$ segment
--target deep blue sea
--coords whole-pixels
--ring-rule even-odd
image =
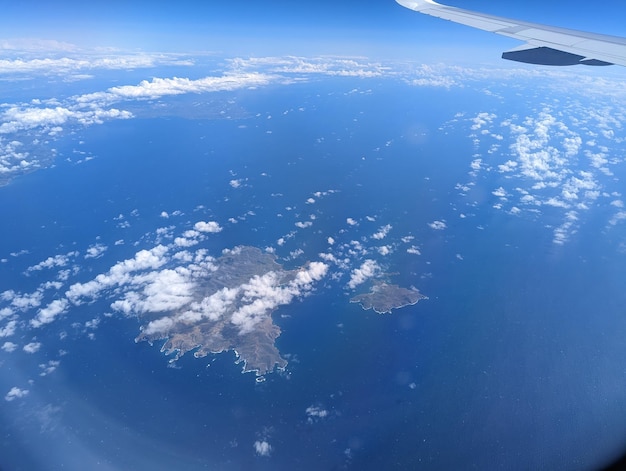
[[[215,99],[235,101],[238,111],[230,118],[186,116],[181,111],[160,117],[143,116],[82,129],[53,143],[59,154],[55,166],[19,178],[0,190],[1,247],[0,286],[28,293],[55,274],[47,270],[24,277],[26,268],[54,255],[101,244],[108,247],[101,258],[85,260],[71,282],[88,281],[120,261],[156,244],[155,229],[173,225],[178,234],[200,220],[217,220],[225,229],[201,243],[214,255],[240,244],[274,248],[279,262],[293,268],[329,249],[328,237],[335,239],[335,247],[358,240],[399,285],[418,287],[429,299],[382,316],[349,303],[348,276],[323,282],[314,293],[276,311],[273,318],[283,331],[276,344],[289,363],[286,372],[270,374],[259,384],[253,374],[242,375],[232,352],[201,359],[186,355],[170,368],[158,344],[134,343],[140,323],[110,310],[111,297],[74,308],[51,325],[20,334],[19,344],[37,340],[43,347],[37,354],[2,353],[0,391],[19,385],[31,391],[25,399],[1,405],[1,469],[208,469],[212,470],[277,469],[573,469],[586,467],[618,451],[626,431],[626,315],[626,266],[616,233],[606,234],[599,223],[583,226],[567,245],[554,245],[551,227],[559,223],[557,216],[517,217],[492,209],[490,202],[473,208],[470,217],[459,217],[466,203],[453,188],[466,177],[474,150],[467,125],[441,128],[460,108],[469,113],[482,111],[484,103],[466,91],[419,89],[397,81],[340,79],[237,92]],[[41,378],[39,364],[60,360],[57,370]],[[270,457],[255,455],[254,442],[270,443]],[[380,243],[370,236],[387,223],[393,227]],[[483,179],[484,188],[498,187],[498,174]],[[324,417],[306,415],[310,406],[327,412]],[[389,244],[392,254],[381,256],[375,247]],[[428,226],[436,219],[447,224],[441,232]],[[87,329],[83,323],[99,318],[98,329]],[[296,228],[297,221],[313,221],[312,227]],[[422,255],[407,254],[410,245],[418,246]],[[46,292],[47,302],[63,294]]]

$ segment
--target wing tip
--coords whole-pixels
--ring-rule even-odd
[[[441,6],[441,5],[432,0],[396,0],[397,3],[404,7],[415,11],[419,11],[424,9],[431,8],[434,6]]]

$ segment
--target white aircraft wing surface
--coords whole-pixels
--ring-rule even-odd
[[[578,64],[593,65],[616,65],[626,66],[626,38],[590,33],[504,18],[439,4],[432,0],[396,0],[400,5],[418,12],[520,40],[526,43],[502,54],[502,58],[521,62],[546,65],[574,65]]]

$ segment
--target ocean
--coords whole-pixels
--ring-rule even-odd
[[[559,218],[513,216],[492,208],[488,189],[499,186],[498,175],[484,177],[485,203],[470,206],[454,187],[466,177],[474,151],[467,126],[445,127],[456,102],[470,110],[481,108],[462,91],[419,91],[397,82],[358,81],[343,78],[276,89],[237,92],[227,97],[237,114],[229,119],[182,117],[180,102],[172,116],[142,117],[85,128],[53,143],[59,155],[55,166],[19,178],[0,190],[0,218],[8,223],[2,237],[0,284],[7,289],[29,292],[55,275],[47,269],[23,276],[25,269],[55,254],[78,251],[80,271],[70,280],[84,282],[157,243],[156,228],[174,225],[178,235],[200,220],[216,220],[225,228],[201,243],[212,255],[241,244],[274,248],[279,262],[294,269],[326,252],[351,259],[347,267],[331,268],[337,279],[327,278],[309,296],[277,309],[273,318],[283,331],[276,344],[289,363],[286,371],[268,374],[261,383],[251,374],[242,375],[232,352],[196,360],[189,353],[172,366],[158,344],[134,343],[139,323],[110,310],[115,295],[72,309],[52,325],[20,333],[19,342],[41,341],[43,347],[36,355],[4,355],[0,385],[7,391],[16,384],[30,389],[29,396],[14,409],[3,407],[3,459],[21,470],[47,459],[73,469],[80,465],[104,469],[339,469],[486,468],[551,469],[580,465],[615,450],[624,431],[624,331],[623,254],[616,254],[617,241],[598,239],[598,226],[581,228],[570,244],[558,246],[551,239]],[[351,271],[367,258],[376,259],[389,281],[418,289],[430,299],[383,316],[348,302],[352,292],[345,288]],[[96,243],[107,247],[100,258],[84,259],[85,250]],[[42,378],[40,363],[60,361],[55,371]],[[62,296],[64,289],[45,292],[45,302]],[[267,443],[268,457],[255,452],[255,443]],[[386,225],[392,226],[383,238],[372,237]],[[94,330],[84,325],[95,317],[101,321]],[[445,223],[442,231],[429,226],[436,220]],[[414,245],[422,255],[406,253]]]

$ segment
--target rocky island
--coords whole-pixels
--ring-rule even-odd
[[[422,299],[429,299],[423,295],[415,288],[406,289],[395,285],[380,281],[376,281],[371,288],[370,292],[354,296],[350,300],[351,303],[360,303],[364,310],[372,309],[379,314],[387,313],[391,313],[392,309],[396,309],[415,304]]]

